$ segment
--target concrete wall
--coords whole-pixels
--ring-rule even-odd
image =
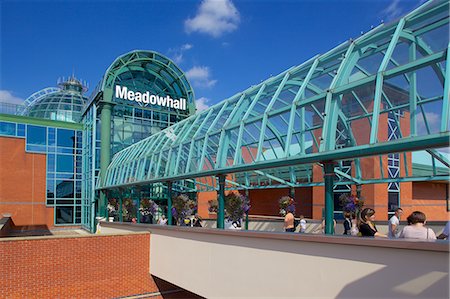
[[[208,298],[238,297],[243,298],[257,297],[276,298],[290,297],[303,298],[449,298],[449,257],[448,242],[437,242],[433,243],[346,237],[327,237],[316,235],[308,235],[277,233],[224,231],[204,229],[150,226],[151,238],[150,254],[151,258],[150,273],[195,293]]]

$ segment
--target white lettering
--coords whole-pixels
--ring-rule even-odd
[[[142,94],[138,92],[136,92],[135,95],[135,101],[138,102],[142,102],[142,98],[141,100]]]
[[[155,95],[151,95],[150,98],[150,104],[155,105],[156,103],[156,96]]]
[[[180,109],[180,100],[174,100],[173,108],[178,109]]]
[[[123,86],[116,85],[115,92],[115,97],[118,98],[131,101],[135,101],[139,103],[144,103],[146,107],[148,104],[161,106],[171,108],[177,109],[186,110],[186,99],[182,98],[178,99],[174,99],[169,96],[171,95],[164,96],[160,96],[151,94],[147,91],[143,93],[136,91],[128,90],[127,86]]]
[[[130,90],[129,92],[128,90],[127,97],[128,95],[128,100],[133,101],[134,100],[134,96],[135,96],[134,92]]]
[[[144,93],[142,97],[142,102],[146,104],[150,103],[149,102],[149,93],[148,91]]]
[[[118,85],[116,85],[116,90],[115,97],[125,99],[126,101],[127,97],[127,87],[122,87]]]
[[[166,101],[167,101],[166,97],[163,97],[157,96],[157,105],[162,106],[166,106]]]

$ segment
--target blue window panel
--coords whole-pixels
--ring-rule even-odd
[[[74,148],[75,142],[75,132],[74,130],[62,129],[57,129],[57,146],[60,147],[65,147]]]
[[[0,135],[12,136],[16,136],[16,125],[15,123],[1,122],[0,123]]]
[[[72,148],[67,148],[57,147],[57,153],[72,154],[74,153],[74,149]]]
[[[56,183],[56,197],[59,198],[74,198],[74,183],[73,181],[65,180],[57,180]]]
[[[56,129],[54,128],[48,128],[48,145],[51,146],[56,146]]]
[[[73,155],[63,155],[57,154],[57,161],[56,166],[57,166],[56,170],[57,172],[72,173],[74,172],[74,159]]]
[[[21,137],[25,137],[25,129],[26,129],[24,124],[17,124],[17,136]]]
[[[46,127],[30,125],[28,125],[27,128],[27,145],[35,145],[46,146],[46,138],[47,136]]]
[[[54,172],[55,170],[56,165],[55,162],[55,155],[53,154],[48,154],[47,157],[47,172]]]
[[[52,179],[47,179],[47,199],[54,198],[55,196],[55,181]]]
[[[27,145],[26,147],[26,151],[32,152],[45,153],[46,151],[46,146],[44,145]]]

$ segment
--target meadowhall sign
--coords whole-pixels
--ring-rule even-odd
[[[148,104],[177,109],[186,110],[186,99],[182,98],[178,99],[173,99],[168,95],[165,97],[160,96],[151,94],[149,91],[143,93],[136,91],[128,90],[127,86],[122,86],[116,85],[115,92],[115,97],[126,100],[133,101],[144,104],[146,107]]]

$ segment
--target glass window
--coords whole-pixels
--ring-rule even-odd
[[[59,129],[57,131],[57,145],[63,147],[68,147],[73,148],[75,143],[75,130]]]
[[[50,170],[51,172],[55,171],[55,155],[53,154],[48,154],[47,157],[47,169],[48,173]]]
[[[15,123],[1,122],[0,123],[0,134],[2,135],[15,136],[16,134],[16,125]]]
[[[135,112],[135,117],[137,117],[141,118],[143,114],[142,109],[137,109],[136,107]]]
[[[59,198],[73,198],[74,196],[74,183],[73,181],[63,180],[57,180],[56,183],[57,183],[56,188],[56,197]]]
[[[388,192],[388,212],[394,212],[398,207],[399,209],[399,193],[397,192]]]
[[[74,160],[73,155],[62,155],[58,154],[57,157],[57,172],[66,172],[73,173],[74,171]]]
[[[74,210],[73,207],[56,207],[56,219],[55,223],[58,224],[72,224],[73,222]]]
[[[47,198],[54,198],[55,196],[54,191],[55,181],[52,179],[47,179]]]
[[[49,129],[48,136],[48,144],[49,146],[53,146],[53,148],[56,144],[56,139],[54,130],[52,133]]]
[[[17,127],[17,136],[21,137],[25,137],[25,125],[23,124],[18,124]]]
[[[30,125],[28,125],[27,128],[27,144],[40,145],[46,145],[46,127]]]

